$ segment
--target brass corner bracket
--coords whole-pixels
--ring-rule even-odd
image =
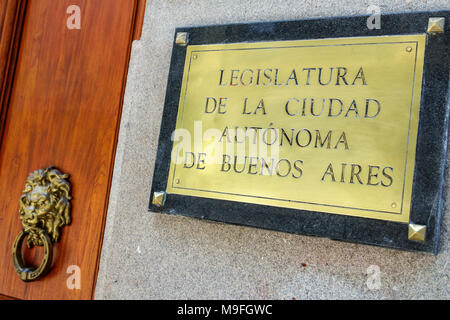
[[[426,228],[428,228],[424,225],[421,225],[410,223],[408,229],[408,239],[411,240],[415,241],[424,242],[426,237]]]
[[[53,253],[52,243],[59,241],[61,230],[64,226],[71,224],[71,218],[70,214],[71,208],[70,200],[71,185],[68,179],[70,175],[62,173],[54,167],[37,170],[31,173],[26,182],[24,190],[19,200],[20,207],[19,212],[23,227],[15,239],[12,252],[13,262],[15,270],[23,281],[27,282],[36,280],[45,275],[51,268]],[[40,246],[44,246],[44,257],[39,267],[35,268],[25,266],[22,256],[22,244],[26,237],[27,247]]]
[[[157,206],[161,207],[164,205],[166,197],[166,193],[163,191],[155,191],[153,195],[153,198],[152,203]]]
[[[445,18],[443,17],[430,17],[429,20],[427,29],[427,33],[442,33],[444,32]]]
[[[179,32],[176,34],[176,38],[175,43],[178,45],[182,46],[186,46],[188,42],[188,33],[186,32]]]

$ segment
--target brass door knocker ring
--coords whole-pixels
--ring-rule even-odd
[[[30,174],[26,182],[25,188],[19,201],[20,205],[19,213],[24,228],[20,231],[15,240],[12,251],[13,264],[15,270],[23,281],[27,282],[36,280],[48,273],[51,268],[53,257],[53,243],[59,241],[60,233],[61,228],[71,223],[70,210],[71,209],[70,200],[72,199],[70,194],[71,186],[68,180],[69,174],[63,174],[53,167],[48,167],[50,168],[37,170]],[[42,261],[38,267],[27,267],[24,262],[22,255],[22,245],[26,237],[27,247],[40,246],[44,246],[44,256]]]
[[[24,229],[19,232],[19,233],[15,240],[13,247],[13,259],[14,267],[16,271],[19,275],[21,279],[26,282],[33,281],[46,274],[50,270],[52,262],[53,256],[53,246],[50,238],[46,232],[42,230],[40,234],[40,239],[42,240],[44,247],[44,256],[42,262],[38,268],[26,267],[23,260],[21,250],[23,241],[27,235]]]

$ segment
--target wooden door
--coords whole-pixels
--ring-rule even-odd
[[[0,15],[1,40],[0,53],[0,84],[1,90],[0,128],[2,133],[0,144],[0,296],[23,299],[89,299],[93,298],[102,241],[125,83],[132,40],[138,38],[146,0],[2,0]],[[25,283],[18,276],[13,268],[11,252],[14,239],[22,227],[19,217],[19,198],[23,190],[26,179],[32,171],[52,165],[69,174],[72,187],[72,224],[62,230],[61,242],[54,244],[54,264],[49,274],[37,281]],[[67,284],[69,266],[79,267],[81,279],[81,289],[69,288]],[[67,9],[74,4],[80,9],[80,29],[68,29],[67,22],[74,12]],[[41,248],[26,250],[26,258],[29,264],[38,265],[43,254]]]

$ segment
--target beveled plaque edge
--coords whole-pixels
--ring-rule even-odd
[[[325,213],[275,207],[205,198],[167,194],[164,206],[158,207],[152,204],[153,191],[165,190],[169,168],[170,155],[172,147],[171,134],[175,128],[186,50],[185,46],[174,46],[173,50],[157,154],[150,198],[149,211],[174,214],[292,233],[326,237],[338,240],[390,247],[399,249],[430,252],[437,254],[439,247],[440,224],[442,219],[444,198],[444,182],[447,148],[447,139],[449,106],[449,64],[447,54],[450,31],[447,23],[445,33],[437,35],[433,34],[428,36],[425,54],[424,74],[418,134],[411,206],[410,223],[426,225],[427,229],[425,242],[412,241],[408,239],[408,223],[390,222],[386,221]],[[449,21],[450,10],[382,15],[382,29],[368,30],[365,24],[368,16],[344,17],[290,21],[255,23],[182,28],[177,28],[173,37],[179,32],[189,32],[189,45],[257,41],[270,41],[389,35],[401,35],[426,33],[429,18],[437,16],[444,17]],[[424,106],[435,113],[423,112]]]

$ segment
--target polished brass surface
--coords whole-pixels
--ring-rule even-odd
[[[408,223],[409,219],[419,115],[426,34],[416,35],[345,38],[208,45],[188,45],[167,187],[167,193],[332,213]]]
[[[409,224],[408,233],[408,239],[411,240],[423,242],[425,241],[426,233],[426,226],[424,225],[411,224],[413,223]]]
[[[179,32],[176,34],[176,38],[175,42],[177,45],[186,46],[188,41],[188,33],[186,32]]]
[[[69,174],[63,174],[53,166],[46,169],[40,169],[31,173],[26,182],[24,191],[19,201],[20,205],[19,213],[23,228],[16,238],[13,247],[13,258],[14,268],[23,281],[32,281],[38,279],[47,273],[51,267],[53,250],[52,247],[52,242],[58,242],[60,237],[61,228],[71,223],[71,218],[70,214],[71,186],[68,180]],[[25,266],[22,258],[22,244],[25,238],[28,247],[39,246],[44,246],[44,257],[41,264],[38,268],[29,267]]]
[[[162,191],[158,192],[154,192],[152,203],[157,206],[162,206],[164,205],[166,193]]]
[[[40,230],[37,234],[39,237],[44,248],[44,256],[38,268],[31,267],[27,267],[24,263],[21,252],[22,246],[24,240],[27,235],[24,230],[21,230],[16,238],[14,242],[13,249],[13,262],[15,270],[23,281],[28,282],[36,280],[47,273],[48,273],[51,268],[51,265],[53,257],[53,249],[51,240],[48,234],[44,230]]]
[[[442,33],[444,32],[445,18],[443,17],[431,17],[433,18],[429,18],[429,21],[427,31],[429,33]]]

